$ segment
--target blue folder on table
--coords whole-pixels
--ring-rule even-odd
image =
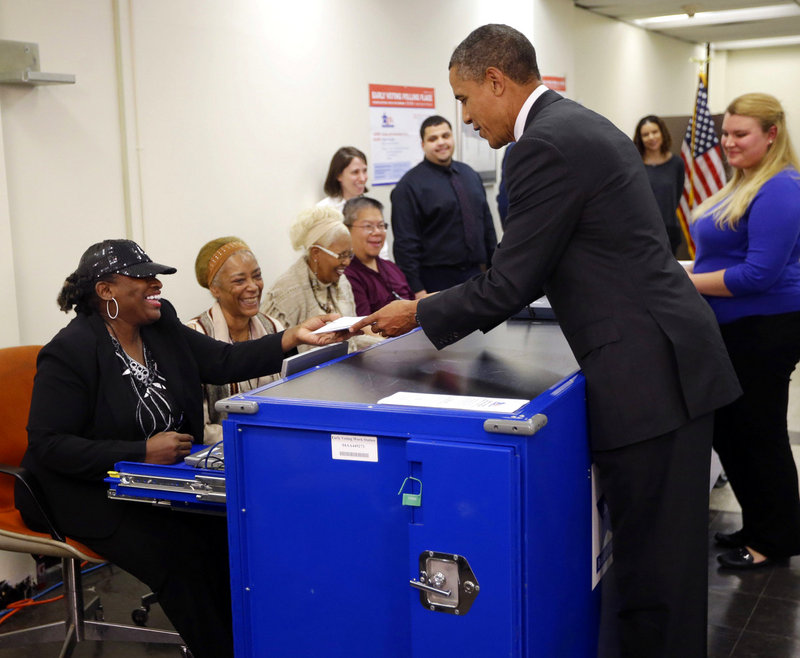
[[[226,498],[224,470],[195,467],[184,463],[169,465],[162,465],[123,461],[115,464],[115,468],[105,480],[109,486],[108,496],[113,499],[143,502],[175,508],[190,508],[196,511],[214,511],[224,513]]]

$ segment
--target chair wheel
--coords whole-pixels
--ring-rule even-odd
[[[149,614],[148,610],[143,607],[135,609],[131,612],[131,616],[134,623],[139,626],[145,626],[148,620]]]

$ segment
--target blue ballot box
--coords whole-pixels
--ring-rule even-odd
[[[485,335],[476,333],[438,353],[419,330],[220,404],[230,413],[224,427],[236,657],[293,656],[413,658],[526,656],[585,657],[596,655],[600,592],[593,585],[591,470],[587,436],[584,380],[557,325],[508,322]],[[464,403],[472,403],[472,410],[419,405]],[[503,399],[519,399],[517,411],[502,411]]]

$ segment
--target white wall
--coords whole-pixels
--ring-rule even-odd
[[[713,112],[718,113],[723,112],[728,103],[741,94],[752,92],[761,92],[773,95],[780,101],[786,114],[788,130],[796,150],[800,147],[800,89],[798,72],[800,68],[800,46],[793,47],[754,49],[717,53],[715,57],[721,55],[725,63],[716,79],[722,78],[723,85],[720,93],[712,94],[710,100]]]
[[[0,287],[0,308],[4,309],[4,322],[0,323],[0,346],[10,346],[19,344],[19,325],[17,307],[17,301],[13,246],[6,179],[5,163],[4,159],[0,157],[0,280],[6,284]],[[2,131],[0,131],[0,155],[4,152]],[[0,107],[0,125],[2,121],[2,107]]]
[[[474,27],[486,21],[514,22],[530,34],[531,3],[509,0],[492,3],[412,0],[402,6],[369,0],[308,0],[302,3],[201,0],[83,0],[79,5],[51,0],[0,3],[0,38],[38,42],[44,70],[75,73],[77,85],[33,88],[0,87],[9,220],[0,223],[12,235],[17,296],[1,300],[18,307],[19,331],[0,335],[3,344],[45,341],[69,319],[58,311],[53,301],[65,276],[74,269],[81,252],[93,241],[127,235],[140,241],[153,258],[178,266],[179,274],[165,279],[165,292],[186,318],[208,306],[208,293],[197,286],[192,272],[195,253],[207,239],[238,233],[255,248],[269,282],[295,259],[286,232],[297,212],[322,197],[322,180],[334,149],[351,143],[369,152],[367,85],[372,82],[435,87],[438,111],[453,121],[456,109],[447,80],[447,61],[454,46]],[[374,195],[388,203],[388,188],[374,188]]]
[[[0,86],[0,116],[2,120],[3,144],[19,323],[19,340],[23,343],[44,343],[68,318],[57,309],[55,299],[65,277],[74,269],[82,250],[99,238],[124,234],[124,208],[121,187],[121,164],[111,3],[98,0],[64,4],[53,0],[0,1],[0,38],[39,43],[42,71],[77,74],[77,85],[26,87]]]
[[[345,143],[369,150],[367,90],[368,83],[404,84],[435,87],[438,112],[453,120],[456,114],[445,67],[453,48],[472,28],[489,21],[508,22],[533,38],[544,74],[567,76],[570,95],[613,119],[626,133],[644,112],[685,113],[691,105],[694,88],[690,46],[587,13],[561,0],[439,0],[410,0],[402,5],[372,0],[307,0],[301,4],[255,0],[82,0],[81,4],[47,0],[0,0],[0,38],[38,42],[44,70],[75,73],[77,85],[29,88],[0,87],[0,110],[8,199],[8,219],[0,202],[0,230],[11,234],[14,260],[14,294],[0,300],[17,309],[19,330],[0,334],[0,344],[44,342],[69,319],[53,303],[62,281],[90,242],[127,235],[140,241],[155,259],[178,266],[179,274],[165,278],[165,293],[187,318],[208,305],[208,293],[197,286],[192,272],[195,253],[208,238],[237,233],[253,245],[269,283],[293,260],[286,231],[299,210],[322,197],[321,185],[331,153]],[[387,203],[390,189],[379,186],[372,194]]]
[[[541,76],[565,77],[567,85],[566,95],[575,100],[575,50],[574,19],[577,11],[571,3],[554,0],[532,3],[534,9],[533,26],[533,34],[527,34],[531,39],[536,51]]]
[[[576,86],[575,99],[610,119],[626,134],[632,135],[638,120],[646,114],[671,115],[691,114],[697,87],[698,65],[689,60],[703,55],[703,48],[597,16],[585,10],[575,10],[573,17],[573,33],[574,59],[580,64],[575,68]]]

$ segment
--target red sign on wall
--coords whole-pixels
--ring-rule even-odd
[[[542,82],[550,89],[557,91],[562,92],[566,91],[566,78],[563,76],[542,76]]]
[[[434,88],[369,84],[370,107],[392,107],[425,108],[435,109]]]

